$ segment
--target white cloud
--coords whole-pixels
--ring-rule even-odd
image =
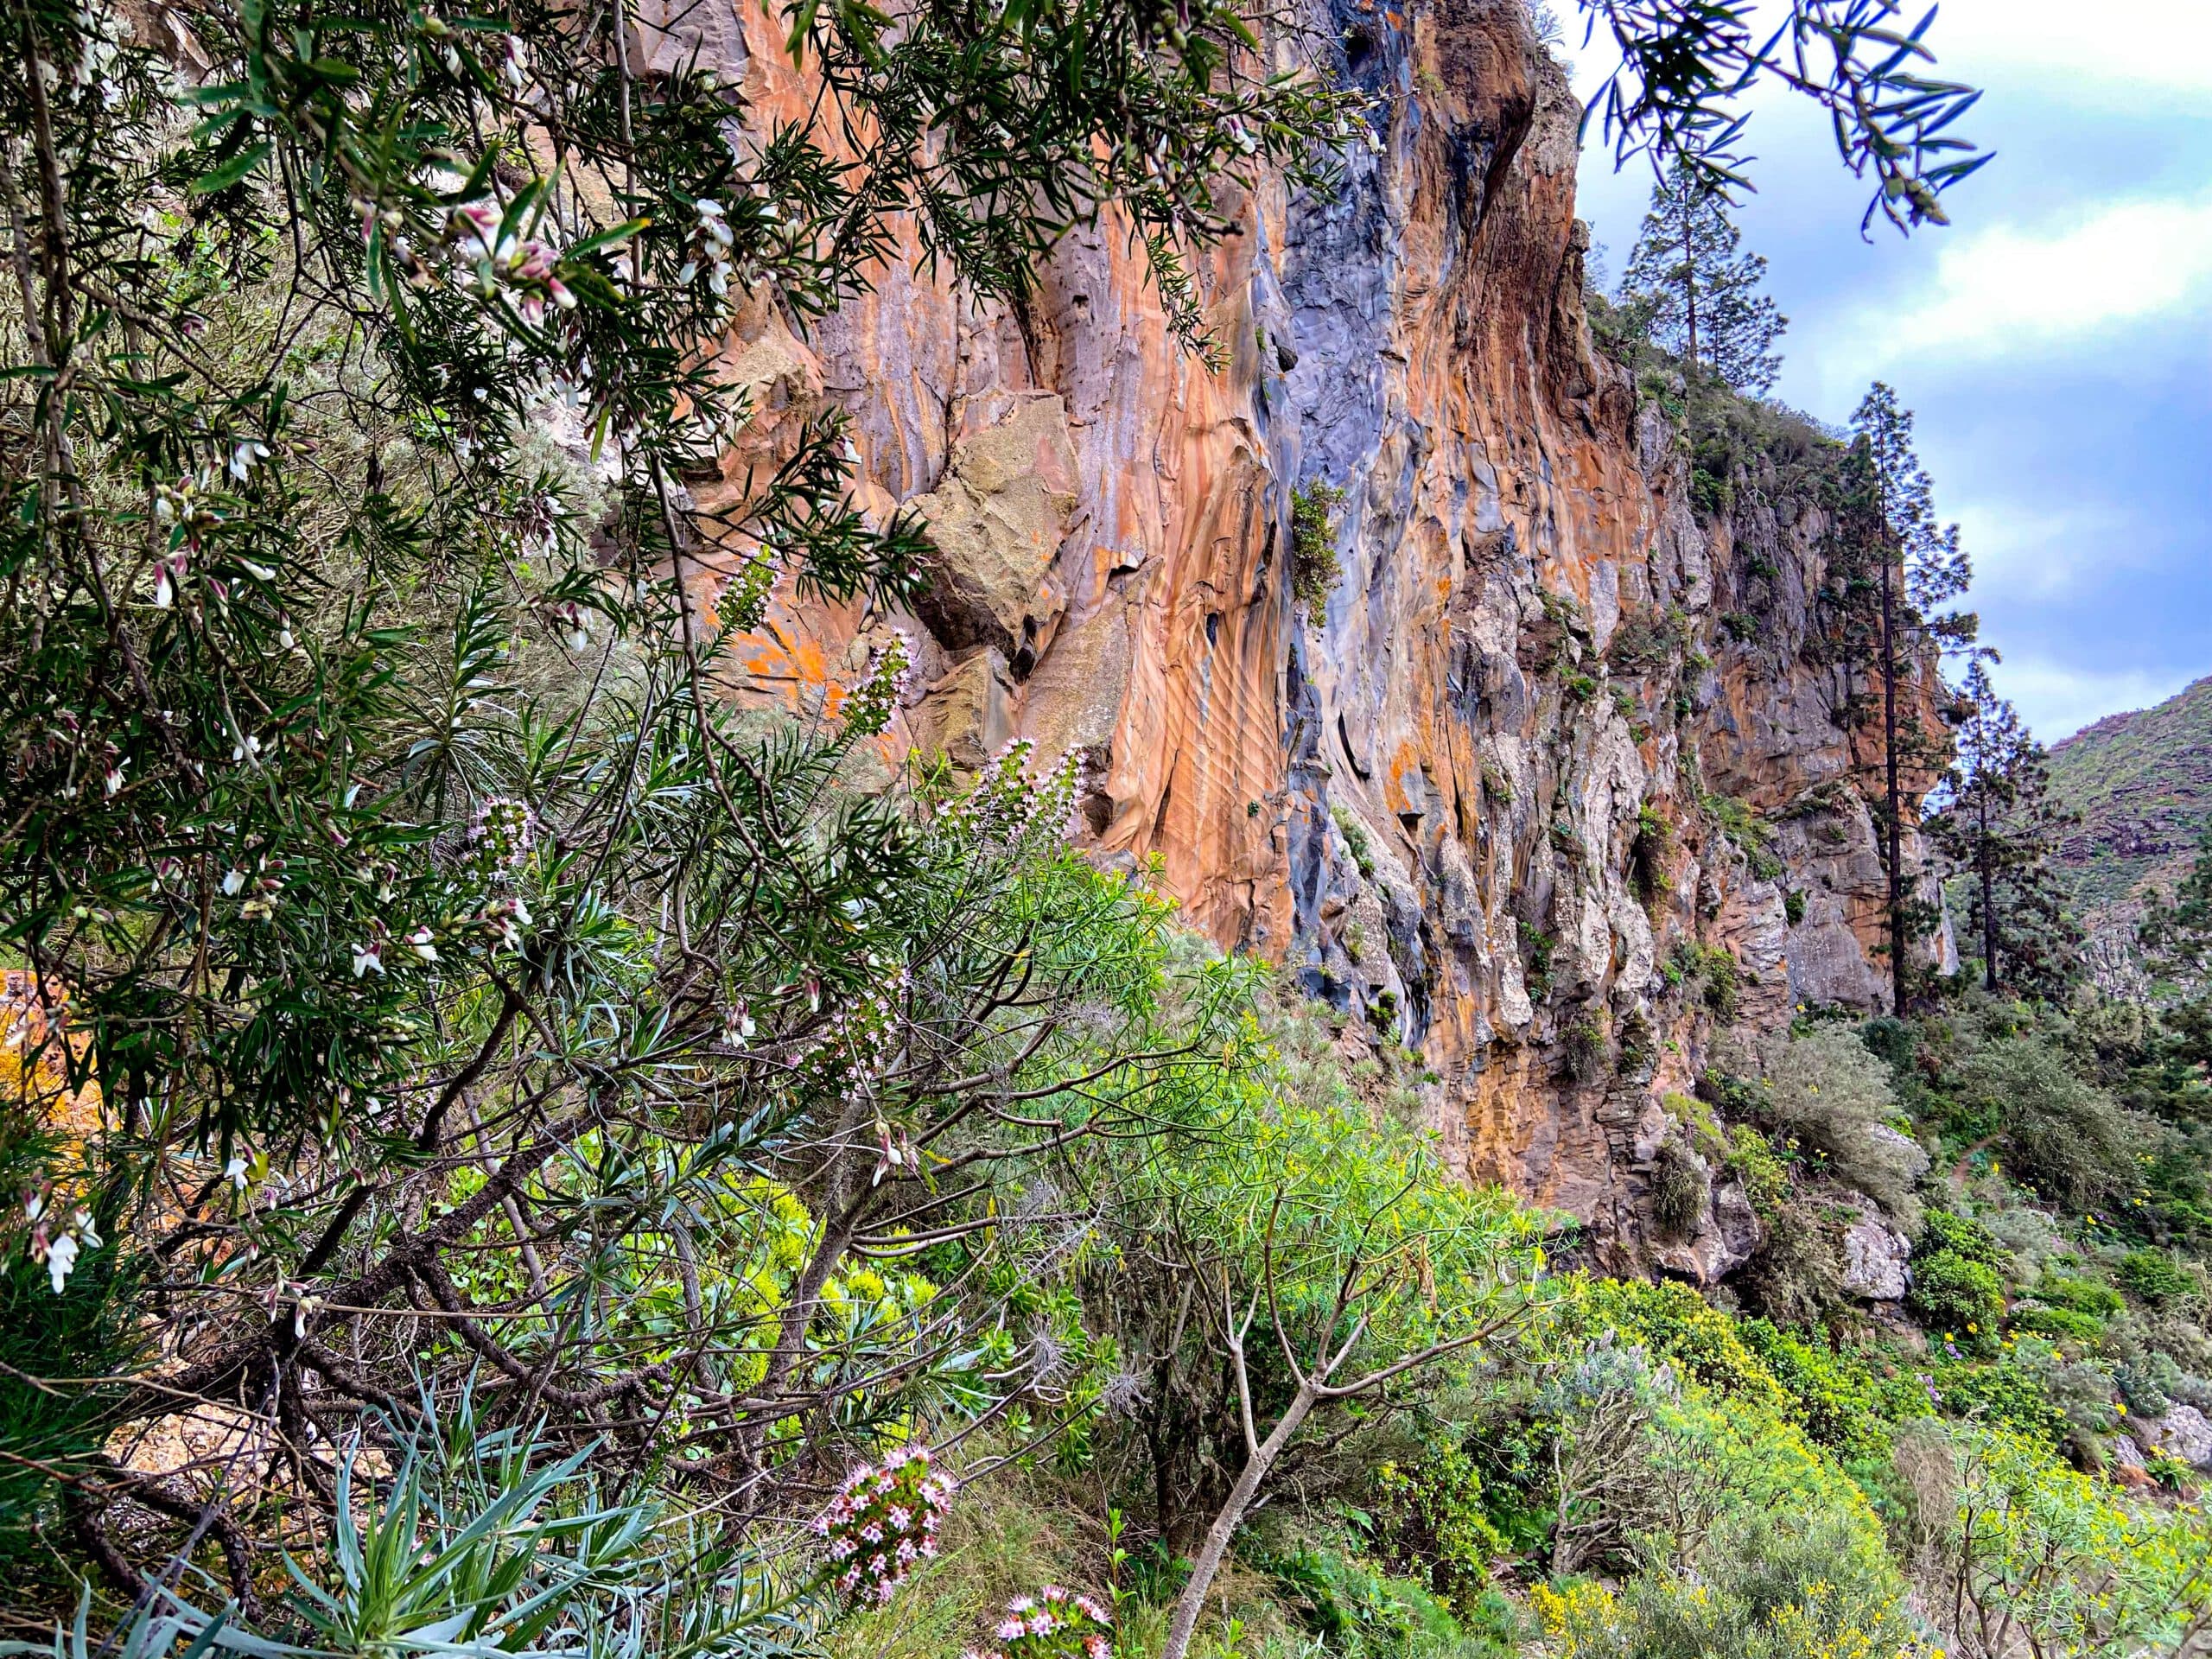
[[[2029,349],[2072,346],[2127,327],[2170,318],[2177,330],[2183,320],[2212,307],[2212,200],[2171,199],[2084,205],[2060,218],[2030,226],[2005,224],[1947,234],[1928,273],[1904,292],[1865,306],[1820,333],[1859,344],[1854,358],[1882,363],[1938,359],[2016,357]],[[2202,331],[2190,324],[2191,347]]]
[[[2139,669],[2098,671],[2037,657],[2007,657],[1993,675],[2001,693],[2012,700],[2038,739],[2050,745],[2109,714],[2149,708],[2183,690],[2197,676],[2183,671]]]
[[[1945,0],[1927,39],[1939,56],[1939,73],[1977,83],[2018,76],[2050,81],[2061,94],[2102,100],[2119,85],[2146,92],[2205,93],[2212,91],[2212,7],[2203,0],[2134,0],[2098,14],[2075,0]]]
[[[2116,571],[2139,562],[2129,555],[2146,544],[2144,527],[2116,504],[2086,501],[2056,507],[2045,502],[1987,499],[1966,501],[1943,512],[1961,522],[1974,564],[1976,596],[1999,590],[2016,599],[2031,602],[2056,600],[2070,591],[2111,580]]]

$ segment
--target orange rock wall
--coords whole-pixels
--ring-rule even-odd
[[[1808,999],[1878,1005],[1880,871],[1841,709],[1851,687],[1819,647],[1822,516],[1756,469],[1726,519],[1700,522],[1668,421],[1592,349],[1582,310],[1584,230],[1573,219],[1577,111],[1562,74],[1530,38],[1522,0],[1445,0],[1402,11],[1334,0],[1341,73],[1375,95],[1372,145],[1352,145],[1333,200],[1261,191],[1201,274],[1227,366],[1213,373],[1171,342],[1139,261],[1110,224],[1070,236],[1022,308],[985,307],[903,267],[803,341],[764,308],[734,332],[724,357],[761,412],[724,469],[727,489],[795,414],[827,397],[851,410],[874,505],[915,504],[941,526],[947,569],[920,621],[920,683],[894,738],[972,763],[1014,734],[1086,760],[1085,831],[1102,858],[1156,859],[1191,920],[1225,948],[1260,951],[1370,1029],[1426,1056],[1433,1119],[1461,1167],[1577,1213],[1606,1247],[1710,1278],[1734,1247],[1707,1237],[1662,1248],[1637,1219],[1645,1173],[1712,1034],[1711,1002],[1682,950],[1724,949],[1738,960],[1742,1020],[1772,1025]],[[804,702],[855,670],[880,618],[857,607],[831,615],[780,600],[748,654],[773,694]],[[743,78],[760,116],[797,111],[805,92],[763,16],[742,0],[734,19],[678,28]],[[1294,490],[1338,486],[1337,580],[1322,614],[1300,616],[1289,596]],[[1726,794],[1758,814],[1769,849],[1740,847],[1715,824],[1710,801]],[[1760,620],[1747,640],[1717,626],[1724,613]]]

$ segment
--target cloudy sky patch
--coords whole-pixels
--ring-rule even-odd
[[[1945,199],[1955,223],[1902,238],[1882,228],[1860,237],[1866,190],[1841,168],[1824,118],[1776,90],[1758,96],[1750,136],[1758,189],[1738,214],[1748,244],[1770,258],[1770,289],[1792,321],[1777,397],[1832,423],[1845,422],[1871,379],[1888,379],[1918,415],[1921,452],[1936,481],[1938,511],[1960,521],[1976,563],[1984,637],[2005,655],[1999,682],[2043,737],[2052,741],[2105,714],[2155,701],[2212,671],[2212,0],[2134,0],[2099,11],[2071,0],[1945,0],[1930,35],[1942,73],[1985,87],[1986,98],[1959,126],[1998,158]],[[1615,275],[1626,262],[1650,187],[1644,162],[1617,175],[1595,136],[1583,162],[1581,202]],[[1578,62],[1577,87],[1593,92],[1605,66]]]

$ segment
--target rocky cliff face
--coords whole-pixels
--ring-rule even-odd
[[[2108,716],[2054,746],[2050,753],[2053,793],[2082,819],[2062,845],[2061,863],[2075,903],[2094,937],[2116,941],[2121,955],[2148,894],[2170,893],[2187,873],[2212,818],[2212,679],[2199,681],[2154,709]]]
[[[765,309],[733,333],[724,359],[760,413],[709,489],[734,490],[790,420],[823,397],[852,410],[875,505],[923,511],[944,555],[938,588],[920,610],[922,678],[898,737],[970,764],[1014,735],[1084,760],[1084,834],[1103,858],[1157,861],[1162,882],[1221,946],[1266,955],[1373,1033],[1425,1057],[1433,1116],[1459,1166],[1577,1214],[1606,1249],[1708,1280],[1747,1253],[1757,1224],[1726,1188],[1691,1238],[1652,1238],[1640,1199],[1670,1122],[1665,1096],[1689,1089],[1717,1023],[1777,1024],[1796,1001],[1878,1005],[1881,866],[1854,771],[1847,677],[1821,649],[1823,440],[1787,429],[1736,457],[1700,512],[1669,407],[1593,350],[1583,311],[1585,231],[1573,216],[1578,108],[1515,0],[1446,0],[1404,11],[1332,0],[1342,73],[1375,95],[1375,118],[1332,200],[1262,191],[1202,276],[1227,365],[1212,372],[1170,342],[1137,259],[1109,224],[1070,238],[1023,308],[987,308],[902,269],[804,341]],[[782,604],[746,651],[751,666],[798,700],[834,695],[886,618]],[[762,113],[795,107],[805,91],[773,48],[774,31],[741,0],[734,23],[682,25],[745,80]],[[1294,565],[1326,557],[1291,530],[1296,496],[1331,486],[1337,575],[1309,616],[1292,599]]]

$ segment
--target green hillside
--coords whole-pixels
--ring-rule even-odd
[[[2165,887],[2186,868],[2202,835],[2212,823],[2212,678],[2206,678],[2151,709],[2109,716],[2058,744],[2050,753],[2055,791],[2083,821],[2065,842],[2061,855],[2078,904],[2092,926],[2132,914],[2149,887]]]

